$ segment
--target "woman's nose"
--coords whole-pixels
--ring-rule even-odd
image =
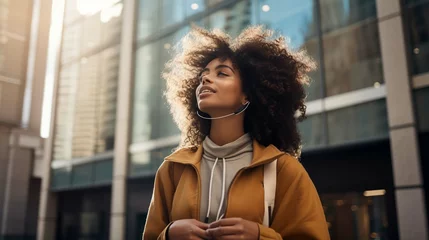
[[[206,83],[212,83],[211,79],[207,76],[209,75],[206,75],[202,77],[202,84],[204,85]]]

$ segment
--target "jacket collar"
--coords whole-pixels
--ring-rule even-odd
[[[278,149],[272,144],[266,147],[260,144],[255,140],[253,140],[253,158],[250,167],[254,167],[260,165],[270,162],[278,158],[285,153]],[[165,158],[165,162],[166,161],[174,162],[184,164],[190,164],[196,166],[200,164],[202,158],[203,150],[202,145],[199,145],[197,150],[195,152],[190,148],[182,148],[173,153]]]

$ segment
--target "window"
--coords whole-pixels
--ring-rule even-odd
[[[142,39],[148,36],[149,36],[157,30],[159,25],[159,20],[160,2],[162,1],[143,0],[139,0],[138,12],[137,33],[137,39]]]
[[[379,43],[377,22],[373,22],[363,25],[354,25],[345,29],[335,30],[324,35],[323,40],[324,56],[326,76],[326,86],[327,96],[331,96],[351,91],[375,86],[384,82],[382,68],[381,53]]]
[[[159,42],[154,42],[138,49],[136,53],[135,77],[133,109],[132,138],[132,143],[150,140],[156,126],[157,108],[158,104],[157,99],[160,94],[159,84],[159,74],[161,70],[158,53],[159,47]]]
[[[110,43],[110,45],[114,44],[118,44],[120,40],[122,18],[121,18],[123,6],[122,3],[119,3],[111,6],[105,7],[98,13],[94,15],[85,18],[83,22],[82,45],[82,49],[83,53],[87,53],[93,49],[102,47]]]
[[[320,146],[323,144],[325,144],[323,138],[323,131],[324,127],[323,120],[323,115],[319,114],[317,115],[313,115],[309,116],[302,122],[298,125],[302,139],[303,151],[305,151],[314,147]]]
[[[321,13],[323,36],[323,43],[326,78],[326,95],[330,96],[369,87],[383,83],[383,78],[381,56],[381,52],[379,44],[378,24],[376,20],[375,0],[352,1],[328,0],[330,1],[321,1]]]
[[[63,66],[61,70],[58,89],[57,110],[55,125],[54,159],[69,159],[83,157],[89,157],[113,149],[116,118],[116,106],[117,84],[119,65],[119,45],[105,50],[88,58],[82,58],[79,63],[68,64]]]
[[[363,20],[375,18],[377,15],[376,0],[361,0],[357,1],[353,0],[324,0],[320,2],[321,20],[323,32],[328,32],[337,29],[345,27],[363,21]]]
[[[164,28],[173,24],[183,21],[185,17],[185,7],[183,3],[184,2],[182,2],[178,4],[176,0],[162,0],[162,8],[161,15],[160,24],[159,28]],[[155,1],[150,1],[153,2]]]
[[[71,173],[70,169],[66,168],[59,168],[57,169],[53,169],[51,173],[52,175],[51,188],[54,189],[59,189],[67,187],[70,187],[71,181]]]
[[[149,175],[153,174],[156,172],[157,168],[153,166],[150,157],[151,157],[149,152],[145,151],[143,152],[135,153],[130,155],[129,174],[130,176],[134,176]]]
[[[82,1],[80,0],[66,0],[65,3],[64,22],[64,24],[69,24],[77,20],[82,16],[79,12],[78,7],[78,2]]]
[[[429,103],[429,88],[425,88],[421,89],[415,90],[415,95],[414,93],[415,99],[416,109],[417,119],[419,126],[419,130],[422,132],[429,132],[429,113],[428,109]]]
[[[204,0],[184,0],[184,6],[186,14],[186,16],[191,16],[197,13],[204,11],[206,7],[205,4],[206,1]]]
[[[95,49],[106,47],[106,45],[114,45],[120,43],[123,3],[119,0],[115,0],[103,1],[99,3],[95,3],[91,4],[90,1],[78,0],[68,0],[66,4],[66,9],[65,22],[62,47],[62,63],[72,60],[76,60],[83,55],[87,54]]]
[[[93,177],[94,181],[94,183],[103,183],[110,182],[112,181],[113,171],[113,161],[111,158],[110,160],[98,161],[93,163],[95,168],[94,173],[95,171],[95,176]]]
[[[252,5],[250,1],[240,1],[231,7],[225,8],[218,11],[202,19],[199,23],[202,26],[207,29],[213,29],[215,28],[223,30],[233,37],[236,37],[245,28],[251,23],[251,17],[252,19],[251,11]]]
[[[409,48],[412,64],[412,73],[417,74],[429,72],[429,0],[405,0],[407,6],[405,9],[406,13],[404,16],[406,19],[406,26],[408,26],[409,42]]]
[[[60,74],[58,82],[57,101],[56,119],[54,123],[55,124],[54,139],[53,160],[59,160],[72,159],[73,157],[72,151],[73,139],[74,114],[76,93],[77,81],[79,77],[79,64],[74,64],[63,67]]]
[[[317,35],[318,31],[318,26],[316,12],[316,4],[314,0],[295,1],[287,0],[263,0],[259,2],[257,14],[261,24],[265,25],[268,29],[273,29],[280,32],[288,38],[288,43],[291,48],[295,50],[305,49],[320,66],[319,40]],[[318,99],[322,97],[320,69],[316,71],[311,73],[310,76],[312,80],[307,90],[308,96],[307,101]]]
[[[164,158],[171,154],[174,146],[168,146],[170,147],[165,147],[148,151],[133,154],[129,157],[131,159],[129,168],[130,176],[150,176],[154,174],[164,160]]]
[[[82,31],[83,27],[81,23],[76,23],[75,25],[69,26],[64,27],[62,45],[61,54],[61,58],[62,64],[69,62],[73,60],[77,60],[81,55],[81,47],[82,43],[81,41],[83,32]]]
[[[180,134],[170,114],[169,108],[163,95],[165,88],[165,81],[161,76],[165,63],[172,57],[171,52],[172,48],[178,41],[189,29],[183,28],[175,33],[162,39],[144,46],[138,49],[136,55],[136,65],[133,108],[133,118],[132,143],[140,142]]]
[[[323,205],[330,235],[332,240],[353,239],[373,239],[388,240],[388,225],[385,196],[379,195],[369,196],[373,194],[384,194],[386,190],[382,190],[370,191],[365,191],[363,194],[358,192],[353,192],[337,194],[320,194],[321,200]]]
[[[386,104],[384,98],[383,100],[379,100],[354,106],[327,112],[328,126],[328,132],[329,144],[335,145],[349,142],[384,138],[388,138],[388,128]]]
[[[83,164],[75,165],[69,167],[52,169],[52,177],[51,188],[54,190],[75,188],[84,187],[90,187],[96,184],[110,184],[112,180],[113,172],[113,158],[103,159],[104,160],[95,161]]]
[[[72,174],[72,186],[76,187],[77,186],[83,186],[91,184],[92,180],[93,172],[93,164],[89,163],[90,164],[86,164],[75,166],[73,167]]]
[[[123,4],[121,0],[92,1],[80,0],[65,0],[65,12],[61,50],[61,65],[59,75],[56,110],[54,145],[53,156],[54,160],[65,160],[93,156],[113,149],[116,118],[117,83],[119,68],[119,45],[121,37],[122,17]]]
[[[166,89],[166,83],[164,79],[162,79],[160,75],[159,78],[160,86],[160,90],[161,90],[157,96],[158,97],[157,101],[159,104],[159,108],[157,124],[157,132],[153,137],[157,138],[167,137],[180,134],[180,132],[177,126],[173,120],[170,110],[163,93]],[[189,28],[183,28],[183,29],[174,34],[169,36],[165,38],[160,41],[160,64],[162,68],[167,61],[171,60],[172,54],[172,48],[180,39],[185,33],[189,31]],[[159,74],[161,73],[162,69],[161,69]]]
[[[223,1],[224,0],[184,0],[184,4],[186,11],[186,16],[191,16],[195,14],[203,11],[208,7],[214,6],[215,5]]]

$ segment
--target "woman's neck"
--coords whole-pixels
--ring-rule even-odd
[[[212,141],[216,144],[220,146],[227,144],[236,140],[245,134],[244,129],[244,114],[239,114],[241,115],[237,115],[221,119],[213,120],[211,122],[211,127],[209,136]]]

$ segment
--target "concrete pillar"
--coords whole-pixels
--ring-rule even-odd
[[[128,165],[128,155],[129,141],[131,105],[133,68],[134,64],[133,53],[134,32],[136,5],[136,0],[123,0],[124,4],[121,42],[119,75],[117,104],[115,142],[115,149],[113,169],[111,210],[110,223],[110,240],[120,240],[125,239],[126,221],[126,204]]]
[[[1,216],[3,216],[3,206],[5,195],[6,182],[7,170],[9,155],[9,144],[10,132],[10,128],[3,126],[0,125],[0,216]],[[2,231],[2,218],[0,217],[0,235]]]
[[[49,0],[42,0],[41,5],[40,24],[48,22],[56,25],[50,27],[49,29],[40,28],[40,32],[38,38],[38,45],[37,43],[38,53],[36,59],[45,57],[53,59],[55,65],[53,68],[54,73],[51,72],[47,73],[45,67],[36,62],[35,75],[35,81],[45,80],[47,74],[53,74],[54,76],[53,84],[52,105],[50,110],[51,114],[50,119],[50,126],[49,137],[45,140],[43,161],[42,168],[42,180],[40,192],[39,209],[37,225],[37,240],[52,240],[56,239],[57,209],[57,194],[50,191],[51,179],[51,166],[54,137],[54,127],[56,108],[59,70],[60,62],[60,44],[55,51],[56,56],[45,55],[43,49],[47,50],[45,43],[50,45],[50,47],[55,46],[55,42],[61,40],[62,26],[57,23],[52,23],[51,20],[56,21],[63,18],[64,8],[64,0],[59,0],[55,1]],[[38,124],[38,117],[30,118],[30,128]],[[51,39],[48,31],[55,26],[54,32],[56,32],[60,35],[55,36]],[[37,108],[38,101],[32,101],[32,107]],[[33,94],[37,94],[40,89],[35,89]],[[51,11],[55,8],[55,12]]]
[[[26,220],[29,188],[32,171],[33,150],[30,148],[24,148],[20,146],[21,138],[25,138],[26,136],[21,136],[20,132],[13,132],[10,137],[9,156],[7,167],[6,180],[4,195],[2,219],[2,230],[0,235],[5,239],[19,239],[24,237],[26,233],[25,224]]]
[[[387,103],[393,171],[395,190],[399,235],[401,240],[428,239],[426,210],[424,197],[421,167],[415,117],[412,100],[412,89],[410,83],[404,34],[402,23],[402,17],[400,9],[400,0],[377,0],[378,21],[383,66],[387,95]]]
[[[56,239],[57,207],[57,198],[56,193],[50,192],[51,176],[51,165],[53,142],[53,136],[54,124],[51,124],[50,133],[49,138],[45,141],[43,162],[42,167],[42,181],[40,191],[39,210],[37,224],[37,240],[52,240]],[[56,88],[57,84],[55,84],[54,91],[53,103],[52,108],[51,123],[55,119],[56,97]]]
[[[33,66],[33,71],[27,73],[27,79],[31,73],[32,82],[31,99],[29,121],[27,127],[27,129],[33,132],[40,132],[42,111],[46,69],[49,39],[52,0],[39,0],[39,14],[37,15],[38,19],[37,34],[30,36],[36,38],[34,42],[32,53],[34,53],[34,58],[29,58],[28,66]]]

